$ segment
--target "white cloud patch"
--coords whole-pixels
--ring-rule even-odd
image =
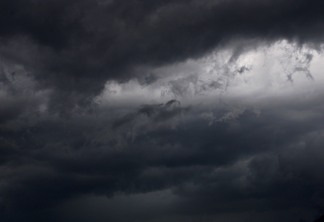
[[[271,45],[265,45],[239,53],[234,50],[226,49],[212,53],[202,58],[195,60],[188,60],[184,62],[156,68],[148,68],[141,70],[150,74],[143,79],[133,79],[127,82],[120,83],[115,81],[108,81],[103,92],[95,99],[100,105],[119,106],[132,104],[136,106],[145,103],[156,103],[163,102],[173,99],[179,100],[184,104],[213,104],[217,101],[226,101],[231,99],[249,101],[263,100],[266,98],[278,98],[296,96],[307,96],[318,95],[321,91],[321,86],[324,81],[324,77],[321,70],[324,68],[323,57],[320,50],[305,45],[301,46],[294,43],[290,43],[286,41],[280,41]]]

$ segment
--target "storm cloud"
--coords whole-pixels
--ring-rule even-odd
[[[157,66],[198,57],[218,47],[224,47],[232,40],[243,38],[254,39],[254,42],[263,41],[271,42],[283,38],[301,43],[310,43],[317,44],[322,42],[323,32],[323,2],[318,0],[305,1],[301,0],[295,1],[253,1],[249,0],[227,1],[143,1],[96,1],[78,0],[60,1],[56,0],[46,1],[30,0],[26,1],[1,1],[1,29],[0,33],[2,44],[1,56],[8,58],[31,69],[33,73],[42,83],[63,91],[63,96],[69,94],[73,91],[86,97],[100,92],[105,81],[110,79],[125,80],[135,77],[139,74],[132,70],[137,66]]]
[[[324,64],[324,2],[317,0],[261,0],[199,0],[129,1],[99,0],[47,0],[2,0],[0,4],[0,217],[3,222],[36,221],[122,221],[170,222],[175,221],[252,221],[313,221],[324,212],[324,140],[323,72]]]

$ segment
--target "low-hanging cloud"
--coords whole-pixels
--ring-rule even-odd
[[[2,0],[0,5],[0,217],[3,222],[36,221],[145,221],[149,222],[194,221],[312,221],[324,210],[323,143],[324,136],[322,94],[324,3],[318,0],[261,0],[202,0],[126,1],[102,0],[98,1],[82,0],[18,0],[14,1]]]
[[[303,43],[321,43],[323,35],[323,1],[316,0],[306,1],[302,0],[294,1],[254,1],[250,0],[212,1],[208,0],[200,1],[135,1],[110,1],[106,2],[82,0],[56,1],[47,1],[29,0],[27,1],[1,1],[1,29],[0,33],[2,44],[1,56],[7,57],[30,68],[36,77],[46,85],[60,91],[60,98],[71,96],[69,92],[73,91],[84,94],[79,100],[99,93],[102,89],[106,80],[126,80],[134,77],[133,68],[139,65],[162,65],[200,56],[210,51],[216,47],[222,47],[230,40],[238,38],[253,38],[257,41],[275,41],[281,39],[286,39]]]

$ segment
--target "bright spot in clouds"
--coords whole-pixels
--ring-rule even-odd
[[[126,82],[107,81],[104,91],[95,99],[99,104],[116,106],[126,104],[131,104],[136,105],[146,103],[154,103],[163,102],[173,99],[179,100],[186,104],[201,103],[202,101],[209,101],[214,103],[215,99],[238,98],[246,100],[256,100],[269,97],[272,98],[289,96],[303,94],[313,94],[320,90],[324,79],[321,71],[324,67],[323,61],[324,57],[318,50],[307,46],[301,47],[283,40],[271,45],[263,46],[242,52],[236,57],[233,56],[233,51],[229,49],[214,52],[202,58],[195,60],[191,59],[183,62],[161,67],[144,70],[154,79],[149,84],[139,79],[133,79]]]

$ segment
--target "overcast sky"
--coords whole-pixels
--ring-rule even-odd
[[[0,221],[7,222],[196,222],[310,222],[324,214],[324,0],[4,0],[0,0]]]

